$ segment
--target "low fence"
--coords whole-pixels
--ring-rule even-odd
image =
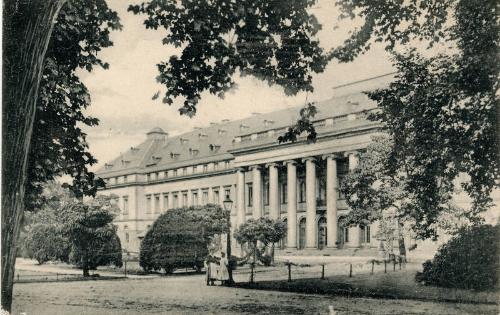
[[[372,275],[376,273],[387,273],[394,272],[406,269],[407,263],[403,259],[387,260],[382,260],[372,259],[365,262],[328,262],[311,264],[305,263],[296,263],[288,261],[273,267],[258,267],[251,263],[249,264],[250,268],[249,281],[247,282],[254,283],[257,277],[267,280],[274,279],[286,280],[290,282],[296,279],[316,278],[324,280],[328,277],[342,275],[350,277],[354,277],[358,275]]]

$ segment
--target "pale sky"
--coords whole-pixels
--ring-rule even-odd
[[[210,122],[218,122],[223,119],[237,119],[250,116],[253,111],[263,113],[289,107],[303,105],[306,101],[306,93],[301,93],[294,97],[286,97],[281,88],[267,86],[267,84],[249,77],[236,79],[238,86],[232,93],[227,93],[224,100],[209,94],[202,95],[197,114],[193,119],[179,115],[180,100],[169,106],[161,102],[161,98],[153,101],[152,96],[163,87],[154,81],[157,74],[156,64],[167,60],[171,55],[180,52],[173,47],[162,45],[163,30],[146,30],[142,23],[145,16],[136,16],[126,11],[129,1],[117,0],[108,0],[110,7],[117,11],[123,25],[123,31],[110,34],[115,46],[103,50],[100,57],[111,65],[108,70],[98,69],[91,73],[82,72],[80,76],[91,92],[92,104],[87,113],[100,119],[100,126],[86,129],[90,150],[99,161],[94,170],[145,139],[145,133],[154,127],[160,127],[171,135],[189,131],[196,127],[208,126]],[[393,71],[388,55],[380,44],[374,44],[369,52],[359,57],[353,63],[341,64],[332,61],[323,73],[314,77],[314,93],[307,95],[307,101],[330,99],[333,95],[332,87],[350,82],[388,73]],[[328,49],[340,45],[347,36],[347,32],[356,26],[351,23],[337,22],[338,13],[332,1],[321,0],[313,10],[323,27],[318,36],[323,47]],[[332,30],[335,24],[339,25],[338,30]]]

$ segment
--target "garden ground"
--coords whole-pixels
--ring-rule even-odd
[[[368,298],[341,296],[334,292],[316,291],[306,293],[288,292],[283,291],[298,291],[307,284],[321,283],[316,288],[336,283],[359,284],[354,287],[373,286],[385,286],[397,291],[407,292],[415,289],[408,280],[406,284],[401,279],[410,279],[409,275],[414,273],[410,266],[405,270],[384,274],[377,268],[375,275],[371,275],[369,270],[362,269],[360,265],[354,265],[357,272],[350,279],[346,273],[346,263],[328,266],[327,280],[319,280],[320,272],[317,265],[307,266],[294,266],[294,281],[286,283],[286,266],[257,269],[256,278],[258,285],[265,286],[273,283],[275,287],[266,287],[273,290],[258,290],[243,288],[207,287],[204,282],[204,275],[194,274],[179,274],[171,276],[153,276],[111,280],[37,283],[16,283],[14,293],[13,314],[81,314],[91,315],[104,314],[189,314],[197,313],[222,314],[330,314],[330,305],[339,314],[498,314],[499,309],[497,304],[467,303],[450,303],[427,300],[402,299]],[[248,282],[248,269],[241,269],[235,273],[235,280],[240,283]],[[43,267],[32,265],[30,272]],[[402,282],[399,288],[394,288],[394,282]],[[57,270],[58,266],[49,266],[52,271]],[[431,288],[439,293],[447,290]],[[282,279],[278,281],[268,281],[273,278]],[[291,286],[288,290],[279,286]]]

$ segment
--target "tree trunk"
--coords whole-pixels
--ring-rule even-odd
[[[3,115],[2,119],[3,129],[2,139],[3,143],[2,162],[2,204],[1,213],[2,217],[1,266],[2,270],[1,277],[2,309],[11,310],[17,239],[19,234],[23,211],[28,155],[32,132],[38,91],[45,55],[55,20],[65,0],[6,0],[4,4],[4,30]]]
[[[275,244],[276,243],[272,242],[271,249],[271,254],[270,252],[271,260],[271,265],[274,266],[275,258],[274,260],[275,256],[274,258],[275,254]]]
[[[402,260],[402,262],[406,262],[406,249],[403,230],[403,226],[398,220],[398,240],[399,254]]]

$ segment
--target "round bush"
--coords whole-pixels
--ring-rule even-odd
[[[425,283],[439,286],[456,288],[473,289],[479,290],[492,289],[497,287],[500,268],[499,248],[498,243],[500,235],[500,226],[482,225],[460,230],[458,234],[447,243],[441,246],[432,261],[426,261],[423,265],[423,272],[418,274],[416,279]]]
[[[193,268],[199,270],[203,267],[203,262],[208,253],[206,235],[201,223],[197,217],[193,215],[193,208],[181,208],[179,209],[172,209],[158,217],[143,239],[140,250],[140,266],[146,271],[158,271],[162,269],[167,273],[171,273],[177,268]]]

